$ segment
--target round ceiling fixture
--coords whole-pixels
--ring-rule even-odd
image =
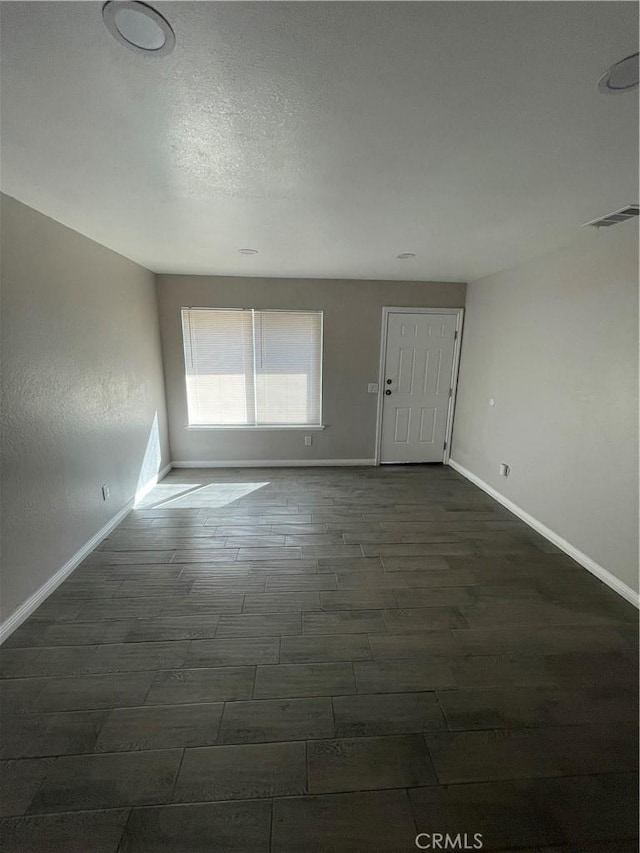
[[[117,41],[135,51],[144,55],[165,56],[172,51],[175,45],[175,35],[168,21],[154,9],[144,3],[133,0],[107,0],[102,9],[103,21],[109,31]]]
[[[247,255],[255,255],[259,253],[258,249],[252,248],[241,248],[238,250],[240,254]]]
[[[397,259],[406,259],[415,258],[417,254],[410,252],[404,252],[397,255]]]
[[[601,94],[609,94],[620,93],[637,89],[639,84],[639,54],[635,53],[612,65],[598,81],[598,88]]]

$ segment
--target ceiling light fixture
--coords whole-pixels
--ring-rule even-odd
[[[109,31],[117,41],[135,51],[148,56],[164,56],[170,53],[175,45],[175,35],[168,21],[154,9],[144,3],[133,0],[107,0],[102,9],[103,21]]]
[[[246,255],[255,255],[259,253],[258,249],[252,248],[241,248],[237,251],[241,254]]]
[[[611,94],[620,93],[637,89],[639,84],[639,54],[635,53],[615,63],[602,75],[598,81],[598,88],[601,94]]]
[[[404,252],[397,255],[397,259],[406,259],[415,258],[417,254],[410,252]]]

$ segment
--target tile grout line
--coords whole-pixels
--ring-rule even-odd
[[[250,802],[259,803],[268,800],[291,800],[300,798],[300,794],[285,794],[274,797],[269,796],[261,797],[246,797],[235,799],[194,800],[182,802],[156,803],[130,805],[110,806],[98,809],[92,808],[86,808],[64,811],[41,812],[19,815],[7,816],[7,820],[49,817],[56,815],[80,815],[96,811],[112,812],[154,809],[159,807],[166,808],[179,808],[183,806],[216,804],[223,805],[241,802]],[[407,791],[418,790],[422,787],[426,787],[431,789],[439,787],[439,782],[426,786],[419,786],[413,785],[407,788],[399,787],[382,787],[364,789],[331,791],[319,796],[396,791]],[[589,779],[619,775],[615,770],[610,772],[564,775],[551,775],[532,777],[539,781],[552,781],[558,779]],[[447,788],[462,788],[486,783],[480,782],[454,782],[445,784]],[[501,784],[506,781],[521,782],[522,778],[517,777],[509,780],[490,780],[486,784]],[[625,771],[624,775],[635,776],[631,771]],[[611,840],[623,840],[618,837]]]
[[[216,745],[220,745],[220,739],[223,729],[223,724],[226,712],[228,701],[224,700],[222,703],[223,706],[218,725],[215,742]]]
[[[337,725],[335,711],[334,696],[331,696],[330,699],[332,714],[333,728],[332,739],[337,738]],[[355,682],[355,673],[354,675],[354,684]],[[357,694],[352,695],[358,695]]]
[[[440,781],[428,746],[425,739],[425,748],[437,781],[429,784],[409,786],[412,788],[445,786],[462,788],[484,784],[493,784],[500,785],[506,782],[520,782],[528,780],[583,779],[617,778],[621,775],[635,778],[638,774],[631,770],[606,770],[590,772],[546,772],[526,778],[516,775],[505,778],[501,776],[444,782]],[[85,808],[64,811],[26,812],[21,815],[7,815],[6,818],[38,817],[56,814],[75,814],[94,811],[112,811],[131,808],[150,808],[158,806],[188,805],[196,802],[203,803],[229,803],[239,801],[234,798],[225,798],[210,800],[192,800],[122,805],[93,806]],[[142,751],[146,754],[157,752],[197,751],[233,747],[273,745],[307,744],[304,739],[284,741],[272,741],[240,742],[216,745],[205,745],[196,747],[170,748]],[[429,734],[439,734],[435,731],[426,733],[422,732],[399,733],[381,736],[340,737],[329,740],[395,740],[412,736],[425,738]],[[61,760],[80,757],[89,758],[118,755],[133,755],[137,752],[126,751],[118,753],[89,753],[58,756]],[[376,790],[382,791],[395,789],[395,786],[343,790],[338,789],[322,792],[324,794],[359,793]],[[327,737],[319,737],[308,740],[312,743],[327,743]],[[261,801],[270,797],[243,797],[237,799]],[[299,793],[281,797],[299,797]],[[178,774],[182,767],[183,755],[178,770]],[[55,764],[55,757],[51,763]],[[441,732],[446,735],[451,733]]]
[[[446,728],[447,732],[461,731],[452,729],[448,716],[441,702],[438,694],[443,689],[434,689],[433,693],[435,700],[442,715]],[[453,692],[457,692],[458,688],[452,688]],[[472,730],[478,730],[477,728]],[[428,750],[428,744],[427,747]]]
[[[275,803],[273,797],[271,797],[270,802],[270,813],[269,836],[269,853],[271,853],[273,846],[274,820],[274,809]]]
[[[184,761],[187,749],[186,747],[182,748],[182,752],[175,777],[170,796],[169,803],[175,802],[174,798],[177,785]]]
[[[116,853],[120,853],[120,851],[124,851],[123,844],[127,829],[132,816],[133,811],[133,807],[129,807],[126,821],[124,822],[121,835],[118,841],[118,845]]]

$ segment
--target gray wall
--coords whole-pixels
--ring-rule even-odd
[[[638,589],[638,238],[635,222],[597,231],[586,231],[574,245],[468,285],[468,291],[452,458],[544,524],[633,589]],[[508,480],[497,475],[500,461],[512,466]]]
[[[1,196],[3,373],[2,378],[2,619],[9,616],[79,550],[133,497],[138,487],[168,461],[164,394],[153,274],[5,195]],[[103,503],[101,484],[111,485],[111,499]]]
[[[381,316],[382,306],[463,307],[466,286],[462,284],[384,281],[236,278],[162,275],[157,278],[172,456],[173,461],[290,460],[373,459],[375,440],[376,396],[367,393],[367,383],[378,381]],[[304,447],[304,431],[286,430],[188,430],[180,309],[185,306],[204,307],[319,309],[324,310],[323,420],[328,429],[314,433],[312,447]]]

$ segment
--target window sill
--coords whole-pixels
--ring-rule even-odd
[[[294,430],[310,432],[313,431],[321,431],[326,429],[326,425],[256,425],[186,425],[184,429],[191,430],[201,430],[248,431],[259,431],[263,430],[272,431],[282,430],[289,431]]]

